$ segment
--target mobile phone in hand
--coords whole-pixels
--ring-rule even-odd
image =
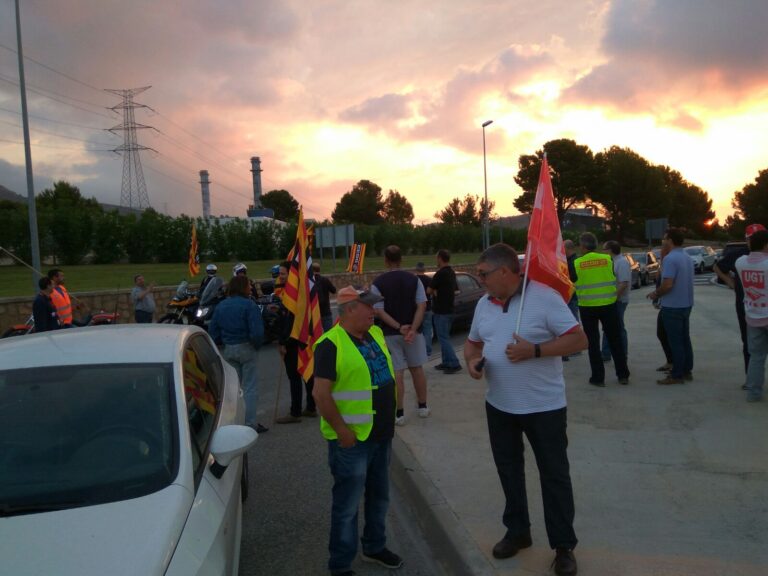
[[[475,365],[475,370],[479,372],[482,371],[485,365],[486,361],[485,357],[482,357]]]

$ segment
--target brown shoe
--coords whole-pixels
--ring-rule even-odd
[[[693,380],[693,376],[691,372],[687,372],[689,373],[684,374],[683,379],[686,381],[691,381]]]
[[[556,556],[552,564],[554,571],[557,576],[575,576],[577,573],[577,564],[572,550],[561,548],[556,548]]]
[[[530,532],[512,538],[505,537],[495,545],[492,552],[494,557],[500,559],[512,557],[514,556],[522,549],[530,547],[532,543]]]
[[[670,376],[660,380],[657,380],[657,384],[662,385],[666,385],[683,384],[685,381],[681,378],[674,378]]]
[[[274,423],[280,424],[284,424],[297,423],[301,422],[301,417],[293,416],[289,414],[285,416],[277,418]]]
[[[315,410],[307,410],[305,409],[301,414],[302,417],[308,417],[313,418],[317,417],[317,411]]]
[[[658,371],[663,372],[667,372],[671,370],[673,366],[669,363],[667,363],[659,367],[655,370]]]

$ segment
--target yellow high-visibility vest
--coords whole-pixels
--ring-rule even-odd
[[[336,345],[336,379],[331,390],[334,401],[346,425],[352,430],[359,441],[365,441],[372,431],[374,414],[372,398],[373,386],[370,372],[366,361],[346,331],[338,323],[318,339],[314,346],[315,348],[327,338]],[[394,386],[394,371],[392,361],[381,329],[374,325],[369,329],[369,333],[385,355]],[[320,424],[322,435],[329,440],[337,439],[337,434],[330,424],[322,417]]]
[[[575,284],[579,307],[592,307],[608,305],[617,301],[617,288],[612,259],[610,255],[591,252],[575,260],[574,264],[577,277]]]

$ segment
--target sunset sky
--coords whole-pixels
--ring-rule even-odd
[[[136,110],[136,121],[161,131],[141,130],[139,142],[158,151],[141,153],[150,203],[162,213],[202,215],[198,170],[210,171],[213,214],[243,215],[252,198],[249,157],[261,156],[264,191],[285,188],[304,206],[308,218],[329,218],[337,200],[364,178],[405,195],[415,208],[415,223],[427,222],[454,197],[483,193],[482,121],[494,120],[487,129],[488,193],[500,215],[516,214],[512,202],[521,192],[513,180],[519,155],[532,153],[550,139],[571,138],[597,152],[611,145],[628,146],[655,164],[667,164],[709,193],[721,222],[731,211],[731,197],[768,165],[766,149],[768,118],[768,3],[763,0],[318,0],[179,0],[174,2],[139,0],[22,0],[22,32],[26,66],[36,191],[64,178],[104,202],[119,204],[123,159],[108,151],[123,141],[105,131],[123,120],[106,109],[120,100],[98,89],[153,86],[135,99],[155,110]],[[0,0],[0,184],[26,195],[13,0]]]

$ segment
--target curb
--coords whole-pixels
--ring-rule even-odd
[[[495,572],[461,523],[440,492],[425,472],[407,445],[396,435],[392,442],[392,453],[391,478],[407,502],[414,510],[425,537],[432,550],[434,558],[446,569],[446,573],[453,576],[463,576],[470,574],[477,576],[493,576]]]

